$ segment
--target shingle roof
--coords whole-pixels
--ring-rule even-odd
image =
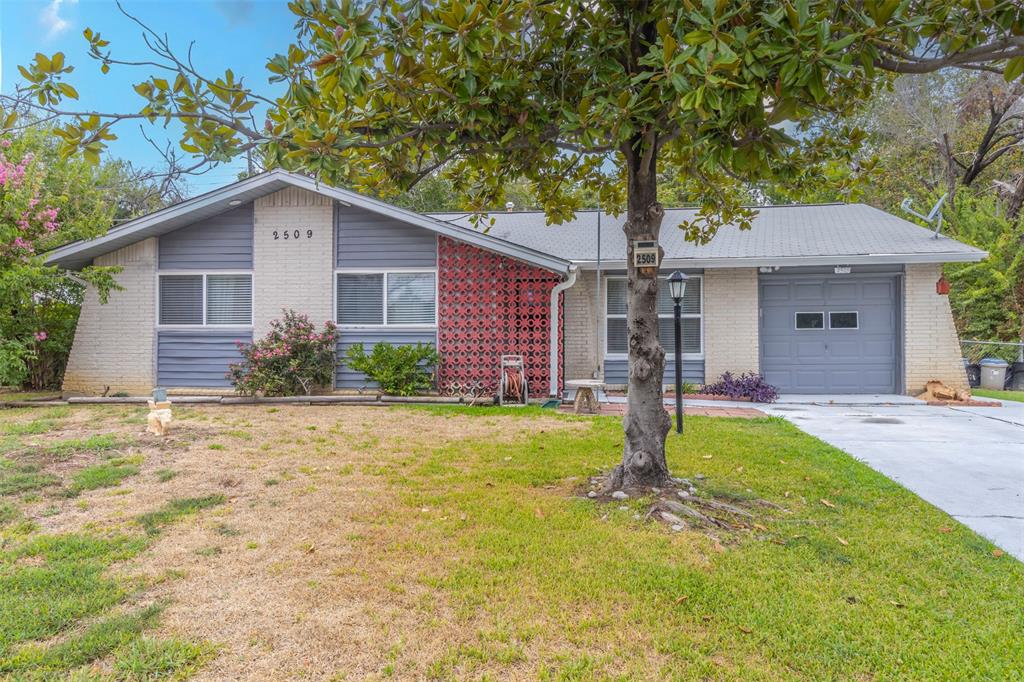
[[[977,261],[985,257],[986,253],[944,236],[933,240],[931,232],[894,215],[860,204],[761,207],[750,231],[741,231],[732,226],[724,226],[709,244],[700,246],[687,242],[676,225],[694,215],[693,209],[667,210],[661,233],[666,265],[704,267]],[[323,194],[342,204],[357,206],[557,272],[565,272],[572,262],[587,267],[597,259],[598,211],[582,211],[568,224],[549,226],[543,212],[494,212],[495,225],[486,233],[474,226],[466,213],[418,214],[350,191],[332,187],[297,174],[276,169],[223,187],[125,223],[99,238],[58,247],[47,254],[47,263],[78,270],[98,256],[148,237],[158,236],[291,185]],[[601,259],[611,267],[624,264],[625,244],[621,229],[626,217],[601,213]]]
[[[945,236],[934,238],[931,231],[896,216],[863,204],[829,204],[761,207],[749,232],[730,225],[722,227],[709,244],[701,246],[686,241],[678,226],[681,221],[692,218],[695,212],[691,209],[668,210],[663,221],[660,238],[666,261],[697,261],[696,265],[713,265],[722,260],[742,260],[748,264],[833,263],[977,261],[986,256],[984,252]],[[543,212],[500,212],[487,215],[496,221],[488,232],[491,236],[579,263],[597,260],[598,211],[580,211],[573,221],[560,225],[548,225]],[[625,217],[601,213],[601,259],[607,262],[624,261],[626,243],[621,230]],[[434,213],[432,217],[468,227],[473,225],[466,213]]]

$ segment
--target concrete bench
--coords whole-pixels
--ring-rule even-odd
[[[595,391],[603,391],[605,388],[605,383],[600,380],[567,380],[565,383],[565,389],[575,389],[574,410],[577,414],[596,414],[599,410],[599,405]]]

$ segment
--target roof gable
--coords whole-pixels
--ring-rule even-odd
[[[360,194],[323,184],[305,176],[281,170],[273,170],[209,192],[135,219],[112,229],[102,236],[92,240],[75,242],[52,250],[46,254],[46,263],[75,270],[86,266],[96,257],[150,237],[159,236],[229,210],[234,207],[289,187],[297,187],[326,196],[344,206],[354,206],[416,226],[556,272],[565,272],[570,266],[569,260],[538,251],[524,245],[499,239],[469,227],[448,222],[400,208]]]

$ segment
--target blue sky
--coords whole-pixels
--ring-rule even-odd
[[[114,58],[131,59],[145,58],[147,51],[141,37],[141,29],[120,13],[115,3],[101,0],[0,0],[0,91],[11,92],[21,78],[16,65],[30,62],[37,51],[49,55],[60,50],[77,69],[67,78],[82,96],[78,106],[92,110],[137,111],[143,103],[130,87],[152,73],[152,69],[113,67],[107,75],[101,74],[98,63],[88,58],[82,31],[88,26],[110,40]],[[178,54],[184,54],[190,41],[194,41],[193,58],[200,73],[219,74],[229,67],[259,92],[272,93],[264,66],[267,57],[285,50],[294,37],[294,19],[283,0],[123,0],[125,9],[158,31],[167,33]],[[159,163],[160,157],[143,138],[137,123],[125,122],[116,131],[120,139],[110,145],[110,154],[147,167]],[[240,165],[221,167],[190,182],[193,193],[199,193],[234,180]],[[177,138],[159,126],[147,126],[147,134],[157,142]]]

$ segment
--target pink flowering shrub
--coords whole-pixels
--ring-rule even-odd
[[[54,344],[44,344],[48,336],[45,330],[19,329],[13,322],[27,317],[24,301],[40,301],[32,306],[33,310],[42,308],[44,302],[41,294],[46,288],[46,281],[37,254],[40,244],[48,244],[59,227],[58,210],[41,202],[42,173],[32,153],[26,153],[16,160],[9,158],[11,143],[7,138],[0,139],[0,268],[4,282],[0,296],[0,302],[12,317],[0,326],[0,384],[17,385],[35,376],[42,365],[50,363],[45,351]],[[25,324],[32,324],[33,320],[24,320]]]
[[[97,168],[77,156],[62,157],[50,126],[29,127],[0,136],[0,308],[5,312],[0,317],[0,384],[44,390],[60,387],[85,290],[83,281],[94,287],[101,303],[106,301],[110,292],[118,289],[114,276],[121,268],[114,266],[85,266],[73,279],[54,266],[45,265],[44,252],[71,241],[99,236],[107,230],[120,206],[112,198],[109,187],[118,185],[120,165],[110,163]]]
[[[59,229],[58,208],[41,205],[39,173],[30,172],[35,156],[29,152],[17,161],[9,160],[6,153],[7,147],[0,146],[0,241],[0,263],[25,263],[37,251],[37,242],[44,241]]]
[[[321,333],[307,316],[285,309],[283,319],[271,322],[271,331],[264,337],[251,344],[238,343],[243,362],[229,365],[228,376],[239,393],[251,395],[261,394],[267,396],[305,395],[331,385],[336,364],[337,327],[333,322],[327,320]]]

